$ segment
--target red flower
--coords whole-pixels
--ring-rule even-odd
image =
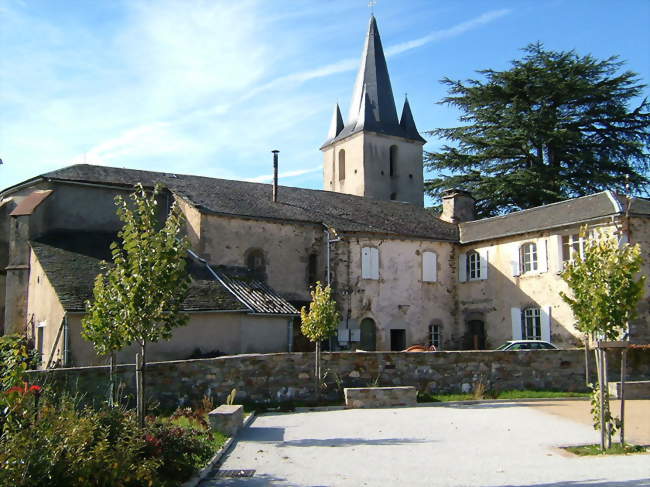
[[[18,386],[13,386],[15,387],[12,387],[6,391],[5,390],[5,394],[9,394],[17,392],[18,393],[24,394],[24,390],[22,387]]]
[[[41,392],[42,389],[41,386],[36,385],[32,385],[29,390],[31,392],[37,393],[37,394]]]

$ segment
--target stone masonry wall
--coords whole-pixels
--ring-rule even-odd
[[[470,392],[475,382],[482,381],[491,390],[527,389],[585,390],[584,350],[562,350],[514,352],[478,351],[422,353],[382,352],[355,353],[351,352],[324,353],[322,365],[327,386],[323,393],[326,399],[342,399],[343,387],[390,386],[414,386],[420,391],[432,393]],[[204,396],[212,397],[216,405],[224,401],[227,394],[234,388],[238,390],[237,402],[251,401],[267,403],[314,400],[313,353],[280,353],[231,356],[207,359],[151,363],[147,366],[145,378],[148,398],[166,408],[198,404]],[[31,381],[51,387],[76,391],[91,399],[101,400],[107,396],[108,367],[85,367],[31,372]],[[627,380],[650,380],[650,349],[635,349],[628,352]],[[124,393],[132,395],[134,390],[133,365],[119,365],[118,369],[119,381],[123,383]],[[620,378],[618,354],[612,354],[609,360],[610,381]],[[592,379],[594,368],[592,363],[590,367]]]

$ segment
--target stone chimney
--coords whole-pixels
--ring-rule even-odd
[[[458,223],[467,221],[471,221],[475,219],[475,212],[474,207],[475,201],[468,191],[457,189],[447,189],[442,194],[442,211],[440,218],[445,221],[454,223]]]

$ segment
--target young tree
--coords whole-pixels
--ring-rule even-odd
[[[139,352],[136,357],[137,412],[140,424],[144,422],[144,376],[146,343],[171,338],[173,328],[185,325],[188,317],[180,313],[181,305],[188,292],[190,280],[187,272],[185,259],[189,245],[188,240],[181,234],[183,218],[177,206],[173,205],[164,225],[160,225],[157,218],[158,208],[156,197],[161,189],[158,185],[149,195],[139,183],[127,201],[120,196],[116,197],[117,213],[124,226],[118,234],[122,242],[111,244],[112,265],[106,268],[106,277],[98,276],[94,295],[100,299],[95,308],[91,308],[87,322],[86,333],[97,341],[100,351],[105,353],[127,344],[138,343]],[[99,338],[101,330],[112,329],[110,338]]]
[[[583,57],[572,51],[545,50],[538,42],[523,49],[526,54],[521,60],[513,60],[511,69],[504,71],[487,70],[477,71],[486,79],[462,82],[446,78],[441,81],[449,87],[449,95],[440,102],[460,109],[462,126],[432,130],[429,134],[454,142],[426,155],[426,166],[438,175],[426,183],[426,192],[438,200],[443,189],[458,188],[469,191],[477,199],[477,216],[484,217],[546,204],[607,189],[623,189],[627,178],[636,191],[647,193],[650,137],[650,113],[645,99],[635,108],[629,110],[628,105],[641,95],[645,87],[632,71],[618,72],[623,64],[615,57],[599,60],[589,55]]]
[[[322,380],[320,362],[320,347],[321,341],[332,335],[336,330],[341,319],[336,307],[336,303],[331,296],[331,289],[329,285],[324,286],[318,281],[311,293],[312,300],[309,306],[309,311],[305,306],[301,310],[301,331],[310,341],[315,342],[315,381],[316,393],[319,394]]]
[[[562,274],[571,291],[570,295],[560,291],[561,298],[570,305],[576,320],[576,328],[592,340],[618,340],[625,331],[629,322],[637,316],[637,305],[643,294],[646,276],[638,276],[642,263],[641,251],[639,245],[620,245],[616,237],[600,233],[597,238],[589,239],[586,244],[583,257],[575,259],[567,264]],[[598,374],[597,396],[594,400],[601,421],[596,423],[601,432],[601,447],[605,448],[605,436],[611,444],[611,430],[604,424],[613,421],[609,412],[605,358],[603,349],[599,347],[595,349]],[[586,237],[586,228],[582,229],[581,236]]]

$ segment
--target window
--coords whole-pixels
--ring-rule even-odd
[[[579,234],[568,235],[562,236],[562,258],[563,262],[567,262],[572,261],[576,259],[576,257],[583,258],[584,254],[584,246],[585,242],[584,239],[579,236]]]
[[[542,329],[540,308],[527,308],[522,311],[522,339],[527,340],[542,340]]]
[[[396,145],[394,145],[390,147],[389,152],[389,176],[392,177],[396,177],[397,175],[397,151],[398,149]]]
[[[429,333],[430,341],[429,339],[430,345],[434,345],[436,349],[439,349],[441,345],[441,325],[437,324],[433,324],[429,326]]]
[[[46,322],[40,322],[37,326],[37,344],[38,358],[43,364],[44,360],[44,349],[45,351],[44,342],[44,337]]]
[[[338,169],[339,171],[338,178],[340,181],[345,180],[345,170],[346,172],[345,163],[345,151],[346,150],[342,149],[339,152],[339,158]]]
[[[248,269],[256,273],[261,274],[265,274],[265,264],[263,251],[260,249],[249,249],[246,254],[245,262]]]
[[[467,275],[470,280],[478,280],[481,278],[480,265],[480,257],[477,251],[473,251],[466,254],[467,255],[466,259]]]
[[[437,253],[430,251],[424,251],[422,254],[422,282],[437,282]]]
[[[406,329],[390,329],[390,341],[391,351],[403,351],[406,347]]]
[[[373,247],[362,247],[362,279],[370,279],[379,280],[379,252],[377,248]]]
[[[538,264],[537,245],[532,242],[525,244],[521,246],[520,253],[521,251],[520,259],[522,266],[522,272],[525,273],[530,272],[534,272],[538,270]]]
[[[390,194],[390,200],[394,201],[395,200],[397,199],[397,193],[394,192]]]

